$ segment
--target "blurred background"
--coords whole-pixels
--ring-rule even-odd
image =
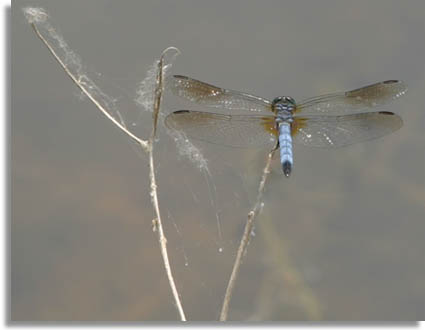
[[[147,139],[151,129],[151,115],[136,107],[137,90],[148,69],[166,47],[175,46],[182,50],[171,71],[227,88],[243,91],[271,99],[279,95],[289,95],[298,100],[316,95],[352,89],[382,80],[401,79],[409,85],[408,94],[384,108],[402,115],[405,124],[398,132],[377,140],[331,151],[294,146],[295,167],[289,180],[284,177],[277,158],[266,189],[264,210],[256,221],[255,232],[243,264],[230,307],[229,320],[326,321],[403,321],[423,319],[425,303],[425,191],[424,116],[425,3],[421,1],[356,0],[294,1],[137,1],[78,0],[70,1],[38,0],[36,5],[48,10],[53,24],[75,52],[80,55],[89,75],[97,77],[100,87],[113,97],[128,123],[135,123],[139,135]],[[150,202],[147,158],[87,100],[65,74],[30,28],[20,8],[35,5],[30,1],[15,0],[12,4],[11,186],[11,320],[18,321],[129,321],[178,319],[162,263],[156,233],[152,232],[153,209]],[[193,141],[208,161],[208,174],[180,154],[161,121],[156,153],[160,203],[171,262],[187,317],[192,320],[217,320],[248,211],[254,201],[267,150],[237,149]],[[168,113],[188,106],[167,94],[162,112]]]

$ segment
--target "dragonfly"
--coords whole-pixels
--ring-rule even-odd
[[[174,94],[197,105],[228,110],[224,113],[183,110],[174,111],[165,118],[165,123],[168,128],[180,131],[191,138],[217,144],[235,147],[266,147],[280,149],[280,160],[284,176],[289,177],[293,168],[293,143],[312,147],[331,148],[341,147],[381,137],[397,130],[403,125],[402,118],[393,112],[377,110],[383,106],[406,93],[407,87],[405,83],[399,80],[387,80],[345,92],[340,92],[308,98],[298,103],[290,96],[279,96],[271,100],[238,91],[222,88],[182,75],[169,76],[167,86]]]

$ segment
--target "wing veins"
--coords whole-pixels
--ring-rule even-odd
[[[168,85],[173,93],[177,96],[181,97],[191,102],[215,108],[221,108],[229,110],[239,110],[255,112],[259,113],[271,111],[271,102],[263,98],[250,94],[228,89],[221,88],[186,76],[175,75],[169,78]]]

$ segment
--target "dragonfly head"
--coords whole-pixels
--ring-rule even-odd
[[[277,112],[282,111],[288,112],[293,112],[296,106],[295,100],[291,97],[287,96],[278,96],[280,97],[276,97],[272,102],[272,104],[273,108],[277,110]]]

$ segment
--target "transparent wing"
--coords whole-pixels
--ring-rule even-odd
[[[221,88],[184,76],[178,75],[168,77],[167,85],[174,94],[185,99],[198,104],[218,108],[222,108],[230,110],[241,110],[261,113],[271,111],[271,102],[265,99],[255,96],[239,92]]]
[[[293,142],[308,146],[329,148],[346,146],[355,143],[373,139],[380,137],[395,131],[401,127],[403,123],[401,118],[397,115],[391,112],[373,112],[339,116],[321,116],[301,117],[295,118],[292,126]]]
[[[324,95],[311,98],[303,101],[298,105],[296,110],[297,114],[317,114],[321,113],[326,114],[342,114],[357,113],[363,111],[368,108],[378,107],[400,97],[407,91],[407,87],[404,82],[397,80],[388,80],[350,91]]]
[[[188,136],[192,138],[218,144],[236,147],[259,147],[266,146],[273,147],[276,142],[275,118],[272,116],[255,116],[235,115],[233,116],[213,113],[184,110],[180,110],[172,113],[166,117],[165,122],[168,128],[182,131]]]

